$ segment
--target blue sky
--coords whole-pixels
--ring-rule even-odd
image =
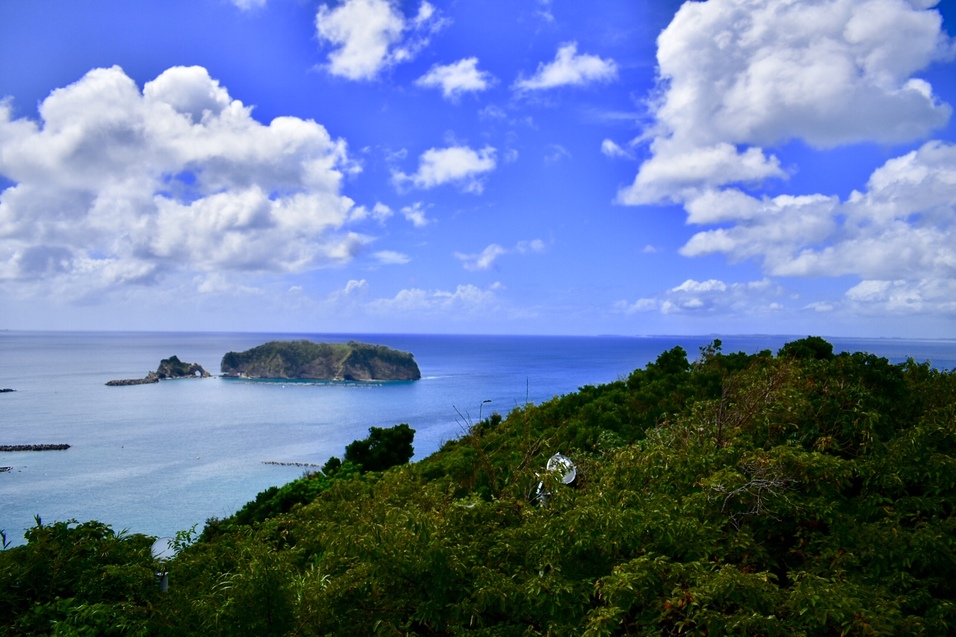
[[[669,1],[458,0],[425,2],[274,0],[13,0],[0,4],[0,321],[6,329],[202,330],[555,334],[802,334],[956,338],[956,143],[952,112],[956,99],[956,6],[931,0]]]

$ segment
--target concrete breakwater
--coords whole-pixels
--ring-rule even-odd
[[[70,444],[28,444],[26,445],[0,445],[0,452],[36,451],[66,450],[70,448]]]
[[[160,378],[154,372],[150,372],[148,376],[144,378],[134,379],[129,379],[111,380],[106,383],[106,386],[127,386],[136,385],[158,383]]]
[[[304,467],[311,467],[315,468],[320,467],[320,465],[311,463],[293,462],[266,461],[265,461],[262,463],[268,465],[281,466]]]

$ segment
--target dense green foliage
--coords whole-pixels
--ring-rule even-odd
[[[267,360],[275,358],[281,359],[283,367],[303,367],[318,356],[331,356],[339,358],[343,358],[347,352],[345,345],[338,343],[315,343],[304,340],[296,341],[270,341],[242,352],[227,352],[222,358],[221,368],[224,373],[230,370],[239,369],[244,365],[257,361]]]
[[[390,428],[371,427],[367,438],[354,441],[345,447],[345,463],[335,457],[329,459],[321,472],[308,472],[301,478],[279,487],[271,487],[260,493],[231,517],[222,520],[210,519],[203,533],[203,538],[208,539],[223,532],[232,531],[241,526],[254,526],[278,515],[288,513],[296,507],[313,501],[320,493],[329,489],[335,481],[353,479],[368,471],[383,471],[395,466],[408,463],[414,453],[412,443],[415,431],[403,423]]]
[[[153,538],[141,535],[122,535],[97,522],[79,524],[63,522],[45,526],[38,517],[35,526],[26,533],[27,545],[0,552],[0,635],[146,635],[146,627],[157,610],[154,604],[161,597],[154,579],[155,562],[151,553]]]
[[[117,634],[398,635],[946,635],[956,631],[956,375],[910,361],[899,366],[864,353],[834,355],[827,342],[812,337],[786,345],[778,354],[724,355],[717,340],[692,361],[677,347],[627,378],[484,419],[430,457],[381,472],[359,473],[352,459],[265,496],[248,518],[233,517],[227,529],[212,521],[200,539],[183,545],[169,565],[170,592],[160,595],[148,580],[138,536],[116,537],[101,527],[58,525],[56,533],[80,537],[97,551],[74,551],[45,526],[32,530],[28,545],[0,552],[0,634],[104,634],[104,625]],[[575,461],[579,477],[571,488],[545,470],[547,459],[558,451]]]
[[[390,428],[369,427],[370,436],[365,439],[355,441],[346,446],[345,453],[345,460],[361,467],[363,471],[384,471],[394,466],[405,464],[410,460],[414,453],[412,442],[414,438],[415,430],[410,428],[408,424],[403,423]]]
[[[271,487],[259,493],[255,499],[249,502],[233,515],[223,520],[213,519],[208,520],[202,538],[208,539],[225,531],[230,531],[243,526],[255,526],[271,518],[288,513],[296,507],[313,501],[320,493],[329,489],[335,480],[353,479],[361,473],[361,468],[351,463],[344,463],[339,462],[334,472],[310,472],[298,479],[279,487]]]
[[[421,374],[412,354],[383,346],[366,344],[350,340],[347,344],[349,353],[342,363],[342,368],[347,376],[361,370],[370,370],[372,378],[386,379],[391,378],[399,380],[417,380],[421,378]]]

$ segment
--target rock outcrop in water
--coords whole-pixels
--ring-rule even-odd
[[[21,445],[0,445],[0,452],[40,451],[65,450],[70,448],[70,444],[23,444]]]
[[[229,352],[222,358],[221,371],[222,376],[261,379],[295,379],[361,381],[404,381],[421,379],[421,374],[412,354],[377,345],[372,345],[351,341],[347,343],[317,343],[306,340],[291,341],[273,341],[242,352]]]
[[[111,380],[106,383],[107,386],[124,386],[157,383],[161,380],[181,378],[207,378],[211,376],[200,364],[181,362],[176,355],[161,361],[157,370],[149,373],[146,377],[138,379]]]

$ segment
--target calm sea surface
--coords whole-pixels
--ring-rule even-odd
[[[416,459],[434,452],[444,441],[459,436],[465,425],[458,413],[473,421],[496,411],[504,414],[527,401],[538,403],[586,385],[613,381],[654,360],[661,352],[681,344],[692,360],[713,337],[521,337],[390,335],[0,332],[0,388],[13,388],[17,392],[0,394],[0,444],[71,444],[67,451],[0,453],[0,467],[12,467],[0,475],[0,526],[16,544],[38,514],[45,522],[94,519],[128,531],[165,537],[214,517],[227,517],[265,488],[299,478],[304,469],[267,463],[324,463],[332,454],[341,457],[348,442],[367,436],[369,426],[386,427],[405,422],[415,429]],[[107,380],[143,377],[169,355],[200,364],[215,375],[225,352],[245,350],[270,340],[297,338],[331,341],[359,340],[413,352],[424,379],[406,383],[333,383],[247,382],[227,379],[179,380],[130,387],[105,387]],[[830,339],[838,351],[867,351],[900,363],[910,356],[945,370],[956,368],[956,340]],[[796,337],[723,337],[723,352],[775,350]]]

